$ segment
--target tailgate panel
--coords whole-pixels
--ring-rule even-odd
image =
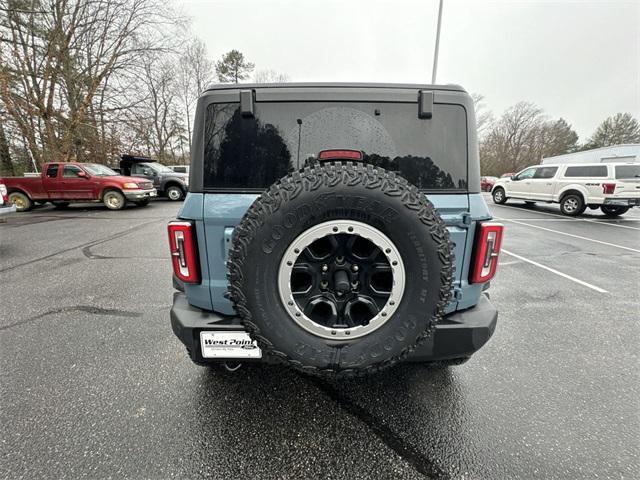
[[[203,221],[198,231],[198,238],[202,262],[206,262],[206,269],[209,273],[209,280],[203,278],[203,286],[210,290],[211,305],[215,311],[230,315],[235,313],[229,300],[225,297],[227,292],[226,261],[233,228],[238,224],[246,211],[258,195],[254,194],[219,194],[202,194],[202,215]],[[458,305],[458,298],[466,298],[459,289],[468,288],[466,282],[462,282],[463,275],[468,275],[468,268],[463,268],[468,259],[464,259],[469,247],[469,231],[474,229],[470,213],[469,194],[434,194],[427,196],[438,210],[449,230],[454,247],[455,257],[455,288],[459,290],[446,311],[454,311]],[[488,218],[488,211],[481,195],[472,195],[480,198],[484,207],[479,209],[482,218]],[[207,241],[204,249],[200,231]],[[187,219],[183,210],[180,216]]]

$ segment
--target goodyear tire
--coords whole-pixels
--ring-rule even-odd
[[[404,179],[382,169],[358,164],[331,163],[307,168],[284,177],[256,199],[235,230],[227,265],[231,299],[246,329],[258,343],[268,361],[287,364],[303,372],[334,378],[351,377],[375,372],[389,367],[402,360],[432,333],[450,299],[453,279],[453,250],[445,224],[427,198]]]
[[[427,362],[426,364],[428,368],[435,370],[445,369],[450,367],[459,366],[464,364],[469,361],[471,357],[459,357],[457,358],[444,360],[432,362]]]

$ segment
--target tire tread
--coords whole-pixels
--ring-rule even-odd
[[[255,200],[235,229],[227,263],[227,276],[229,283],[230,299],[244,326],[252,338],[257,341],[264,353],[274,362],[286,364],[299,371],[312,375],[332,379],[365,376],[388,368],[402,361],[431,336],[437,323],[443,316],[452,296],[455,257],[447,228],[434,206],[416,187],[403,178],[383,169],[357,163],[337,163],[331,162],[305,168],[284,177],[272,185]],[[389,197],[398,197],[407,209],[417,212],[417,219],[428,228],[433,240],[438,247],[438,255],[442,264],[440,276],[438,301],[430,314],[426,329],[421,333],[416,342],[408,346],[397,356],[359,368],[336,370],[305,365],[291,358],[285,353],[277,350],[254,322],[243,289],[243,270],[246,253],[257,232],[263,225],[265,217],[277,211],[285,201],[293,200],[304,191],[311,192],[323,186],[331,188],[339,185],[354,186],[359,184],[370,189],[380,189]]]

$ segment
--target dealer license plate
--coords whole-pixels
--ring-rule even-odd
[[[258,359],[262,357],[262,353],[256,342],[250,338],[246,332],[242,331],[235,331],[231,332],[225,331],[200,331],[200,337],[201,349],[203,358],[253,358]]]

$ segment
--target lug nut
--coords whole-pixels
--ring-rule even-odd
[[[358,272],[359,270],[359,269],[358,265],[353,265],[352,267],[352,271],[354,272]]]
[[[328,271],[328,267],[325,263],[323,266],[322,264],[322,271],[324,272]]]

